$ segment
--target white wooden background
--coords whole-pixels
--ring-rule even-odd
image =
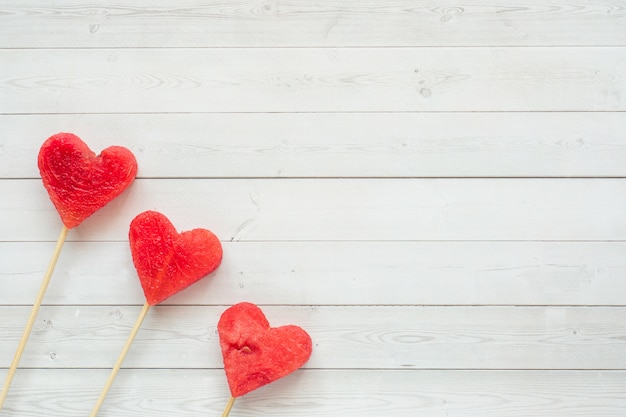
[[[230,416],[624,417],[626,408],[626,2],[601,0],[506,1],[242,0],[78,1],[4,0],[0,6],[0,374],[3,381],[62,225],[40,182],[35,159],[40,145],[51,133],[74,131],[96,151],[113,144],[128,146],[138,158],[139,178],[123,195],[70,233],[2,413],[6,417],[71,417],[88,415],[144,301],[126,240],[129,221],[143,209],[164,212],[180,230],[205,226],[223,239],[225,261],[215,274],[151,310],[101,411],[100,416],[220,416],[229,396],[215,330],[219,315],[227,306],[245,300],[261,305],[274,325],[298,323],[312,335],[315,352],[303,370],[237,400]]]

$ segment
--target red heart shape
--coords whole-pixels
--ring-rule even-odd
[[[234,305],[227,309],[221,316],[217,326],[224,363],[224,368],[231,393],[233,397],[238,397],[287,375],[301,367],[310,357],[312,350],[312,342],[310,337],[302,328],[292,325],[272,328],[260,308],[253,304],[245,302]]]
[[[132,257],[147,301],[151,305],[155,305],[187,287],[215,270],[222,261],[222,247],[218,238],[208,230],[199,228],[183,232],[179,234],[169,220],[163,214],[153,211],[146,211],[136,216],[130,224],[129,238]]]
[[[107,147],[97,157],[80,138],[70,133],[59,133],[48,138],[41,147],[38,157],[38,165],[44,186],[48,193],[65,226],[69,228],[75,227],[124,191],[135,178],[137,171],[137,163],[134,156],[128,149],[118,146]]]

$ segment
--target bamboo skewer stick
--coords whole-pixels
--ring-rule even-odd
[[[114,366],[104,387],[89,417],[95,417],[103,403],[106,396],[128,352],[132,343],[133,342],[144,319],[145,318],[150,307],[150,304],[146,302],[143,307],[127,340],[127,341],[122,350],[115,365]]]
[[[14,376],[25,348],[47,288],[49,283],[69,230],[65,225],[63,227],[57,241],[56,246],[48,267],[41,284],[40,289],[33,306],[22,336],[7,375],[4,385],[0,394],[0,411],[2,408],[11,385]]]
[[[233,406],[236,398],[231,396],[227,403],[226,407],[221,417],[227,417],[229,414]]]

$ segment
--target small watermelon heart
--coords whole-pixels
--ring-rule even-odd
[[[224,363],[224,368],[231,393],[233,397],[238,397],[283,377],[295,371],[308,361],[312,351],[312,342],[310,337],[302,328],[292,325],[272,328],[260,308],[251,303],[243,302],[230,307],[222,314],[218,323],[218,331]]]
[[[59,133],[47,139],[40,149],[38,157],[38,165],[43,182],[49,196],[60,216],[62,221],[67,228],[75,227],[124,191],[135,178],[137,171],[137,163],[135,157],[128,149],[118,146],[113,146],[105,149],[97,157],[80,138],[70,133]]]
[[[222,261],[222,248],[219,239],[209,230],[199,228],[183,232],[179,234],[169,220],[163,214],[153,211],[146,211],[136,216],[130,224],[129,238],[132,257],[147,301],[151,305],[155,305],[189,286],[215,270]]]

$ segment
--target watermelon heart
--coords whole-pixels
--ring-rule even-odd
[[[227,309],[221,316],[217,327],[223,356],[225,372],[231,393],[233,397],[238,397],[287,375],[301,367],[310,357],[312,350],[312,342],[310,337],[302,328],[292,325],[272,328],[260,308],[253,304],[245,302],[234,305]]]
[[[129,238],[132,257],[147,301],[151,305],[155,305],[187,287],[215,270],[221,262],[222,256],[222,248],[219,239],[209,230],[199,228],[183,232],[179,234],[169,220],[163,214],[153,211],[146,211],[136,216],[130,224]]]
[[[118,146],[107,147],[97,157],[80,138],[70,133],[59,133],[47,139],[41,147],[38,156],[38,165],[43,182],[49,196],[60,216],[62,221],[67,228],[75,227],[124,191],[135,178],[137,171],[137,163],[135,157],[128,149]]]

